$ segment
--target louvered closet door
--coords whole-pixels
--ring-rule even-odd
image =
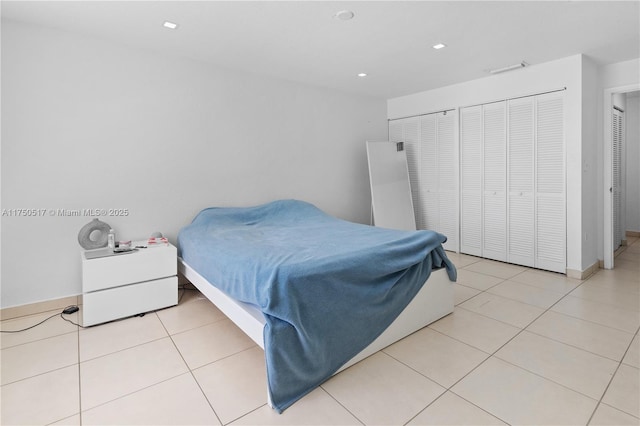
[[[455,129],[455,117],[452,111],[435,114],[437,126],[438,173],[439,175],[438,198],[439,223],[436,230],[447,237],[447,242],[442,246],[448,250],[457,250],[458,244],[458,216],[456,167],[455,137],[454,133]]]
[[[461,190],[460,221],[460,252],[478,256],[482,256],[482,123],[482,105],[460,109],[460,160],[461,180],[460,184]]]
[[[506,235],[507,231],[506,186],[506,102],[498,102],[483,106],[483,185],[483,239],[482,256],[488,258],[501,261],[507,261]]]
[[[507,218],[508,223],[507,246],[507,258],[509,262],[533,267],[535,263],[534,196],[534,97],[512,100],[508,102],[508,195]]]
[[[563,91],[536,97],[536,116],[536,246],[535,267],[565,273],[566,269],[566,233],[565,166],[563,111]]]
[[[622,216],[622,198],[621,194],[622,178],[622,151],[623,113],[617,109],[613,109],[612,124],[613,122],[612,146],[613,144],[612,167],[612,186],[613,208],[613,249],[617,250],[621,245],[623,237]]]
[[[421,162],[420,187],[421,207],[421,224],[418,229],[424,229],[437,230],[439,226],[438,188],[439,184],[438,161],[437,134],[436,118],[434,114],[420,116]]]

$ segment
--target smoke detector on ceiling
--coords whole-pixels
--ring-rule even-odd
[[[349,10],[344,10],[337,12],[334,16],[334,18],[345,21],[350,20],[354,18],[354,12],[353,12]]]

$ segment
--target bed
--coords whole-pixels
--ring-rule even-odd
[[[268,404],[279,413],[336,373],[453,311],[453,285],[457,272],[441,246],[447,237],[432,231],[399,231],[352,223],[332,217],[311,204],[297,200],[279,200],[259,206],[234,208],[209,208],[202,211],[178,235],[179,271],[265,351]]]

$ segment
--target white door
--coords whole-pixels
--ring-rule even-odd
[[[482,165],[482,105],[460,109],[460,173],[461,179],[460,186],[461,190],[460,221],[460,252],[482,257],[482,178],[483,174]]]
[[[536,247],[535,266],[539,268],[566,273],[566,226],[565,165],[563,111],[563,92],[556,92],[544,95],[536,97],[536,174]]]
[[[439,179],[438,184],[438,204],[439,222],[436,230],[447,237],[447,242],[442,245],[447,250],[457,251],[458,243],[458,215],[457,192],[457,166],[456,168],[457,158],[455,144],[455,116],[453,112],[449,111],[435,114],[437,126],[437,155]]]
[[[623,207],[622,186],[622,152],[624,128],[624,112],[619,109],[614,107],[613,109],[612,124],[613,129],[612,138],[613,151],[612,158],[612,182],[613,214],[613,251],[617,250],[621,245],[624,235],[624,230],[622,216]]]
[[[530,97],[508,101],[508,196],[507,219],[509,225],[507,239],[507,258],[509,262],[533,267],[535,262],[534,191],[534,98]]]
[[[501,261],[507,261],[506,235],[507,234],[506,181],[506,101],[483,105],[483,213],[482,217],[483,223],[483,242],[482,253],[483,257]]]

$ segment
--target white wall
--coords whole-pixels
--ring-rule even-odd
[[[602,67],[601,77],[602,87],[606,89],[609,88],[618,87],[637,84],[640,82],[640,58],[630,60],[608,65]]]
[[[596,189],[598,185],[598,163],[603,160],[599,157],[598,142],[600,138],[598,131],[598,105],[602,97],[599,84],[600,76],[598,67],[591,59],[583,56],[581,85],[582,89],[581,115],[582,123],[581,139],[582,153],[581,171],[582,177],[582,198],[581,202],[582,228],[582,262],[580,271],[584,271],[588,268],[595,265],[598,258],[598,231],[601,227],[598,221],[598,193]],[[568,169],[568,179],[578,173],[577,164]],[[568,227],[572,223],[573,217],[568,214],[567,219]]]
[[[640,232],[640,96],[627,97],[625,114],[626,124],[626,181],[627,185],[626,190],[626,230],[631,231]]]
[[[515,71],[388,100],[388,118],[397,118],[452,108],[456,108],[565,88],[565,131],[567,166],[567,215],[569,219],[567,225],[567,269],[583,271],[596,262],[596,241],[593,235],[583,246],[583,234],[586,228],[596,223],[596,196],[586,198],[583,192],[583,181],[595,182],[596,166],[590,163],[595,158],[596,146],[583,146],[583,133],[592,129],[590,125],[583,126],[583,102],[587,102],[585,115],[596,119],[596,107],[591,104],[597,95],[594,86],[592,94],[583,92],[583,78],[590,81],[596,79],[596,67],[580,55],[573,56]],[[591,144],[596,136],[584,138],[585,143]],[[583,66],[587,69],[583,76]]]
[[[125,217],[102,217],[123,239],[146,238],[152,231],[163,231],[174,243],[179,229],[190,221],[200,209],[214,205],[253,205],[280,198],[296,198],[310,201],[331,214],[353,221],[369,222],[370,198],[366,160],[365,139],[386,139],[386,102],[248,74],[238,73],[195,62],[20,23],[2,21],[2,209],[45,208],[44,217],[2,216],[1,307],[8,307],[81,293],[78,230],[92,218],[49,216],[50,209],[125,208],[131,213]]]

